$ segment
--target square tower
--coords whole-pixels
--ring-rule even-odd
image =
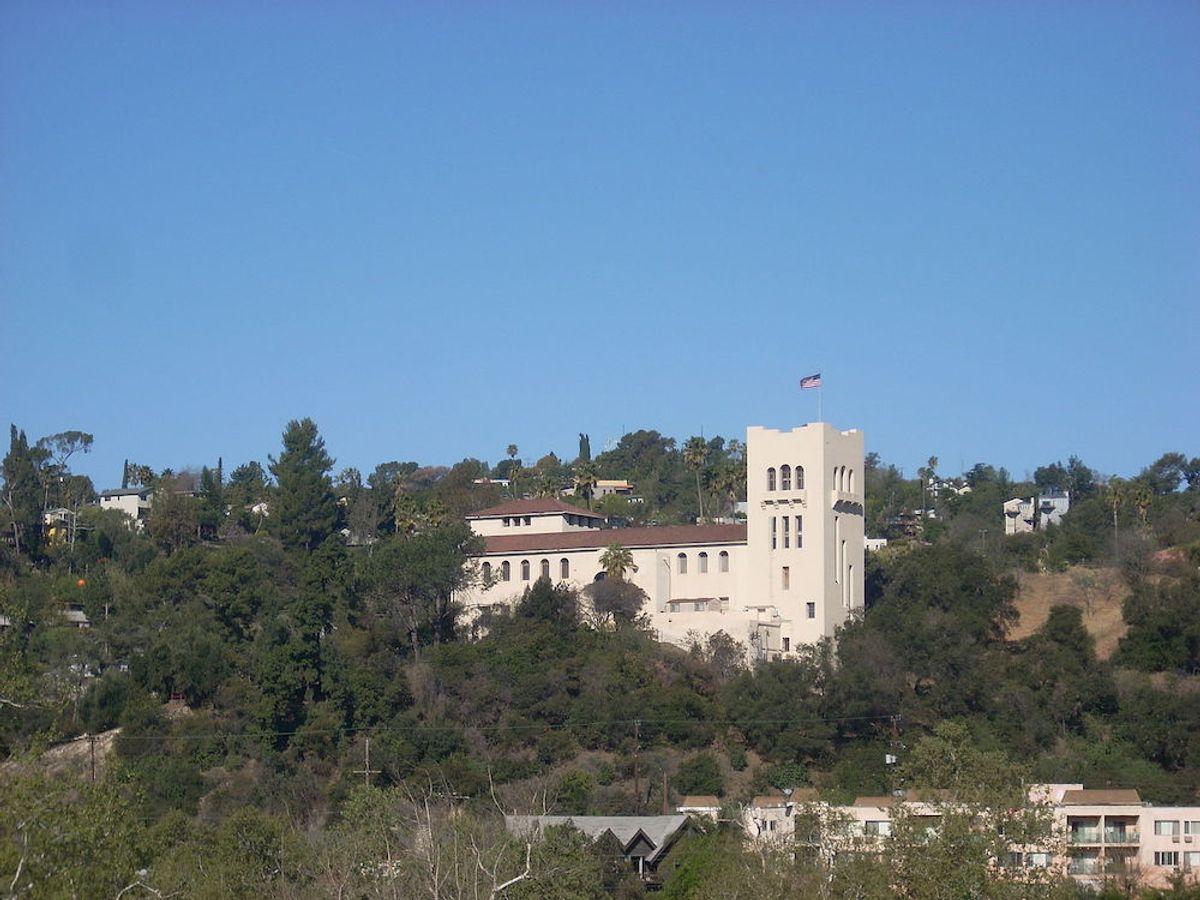
[[[750,427],[747,431],[747,536],[748,594],[745,605],[760,609],[773,608],[781,619],[781,650],[833,636],[836,628],[863,605],[864,516],[863,492],[864,436],[860,430],[839,431],[826,423],[812,423],[789,430]]]

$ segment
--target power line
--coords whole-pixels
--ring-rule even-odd
[[[896,713],[878,715],[835,717],[744,719],[698,719],[694,718],[606,720],[576,721],[560,723],[496,724],[489,725],[443,724],[423,723],[403,726],[299,729],[284,731],[224,732],[203,732],[178,735],[158,734],[119,735],[118,739],[125,741],[180,741],[224,738],[247,739],[286,737],[301,735],[348,735],[363,734],[375,737],[381,734],[402,734],[408,732],[431,732],[469,730],[480,732],[547,731],[590,728],[613,730],[623,727],[635,730],[645,725],[675,726],[740,727],[750,725],[786,725],[796,727],[812,725],[862,721],[891,721],[900,719]],[[87,739],[86,735],[61,742],[69,743]]]

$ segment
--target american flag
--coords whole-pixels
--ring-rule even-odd
[[[801,378],[799,385],[800,389],[820,388],[822,383],[820,372],[812,375]]]

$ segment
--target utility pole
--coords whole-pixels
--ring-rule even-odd
[[[635,726],[635,740],[633,770],[635,797],[635,813],[640,814],[641,810],[641,799],[640,790],[639,767],[640,739],[640,719],[636,719],[634,724]]]
[[[381,770],[372,770],[370,766],[370,737],[365,737],[365,746],[364,769],[360,770],[355,770],[352,774],[364,774],[364,785],[369,787],[371,782],[371,776],[374,774],[379,774]]]

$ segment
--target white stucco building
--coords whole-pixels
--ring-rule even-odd
[[[144,488],[124,488],[103,491],[99,496],[99,507],[104,510],[117,510],[124,513],[141,526],[152,505],[152,489]]]
[[[602,554],[615,543],[630,550],[636,569],[625,576],[644,590],[650,600],[645,611],[662,640],[685,645],[690,631],[705,635],[724,630],[760,655],[783,655],[833,633],[863,602],[863,432],[837,430],[823,422],[786,430],[750,427],[746,440],[748,491],[745,523],[603,529],[600,516],[551,498],[515,500],[467,517],[473,529],[486,540],[485,553],[476,560],[484,583],[462,592],[458,599],[470,610],[513,604],[536,579],[543,576],[581,588],[603,577]]]

